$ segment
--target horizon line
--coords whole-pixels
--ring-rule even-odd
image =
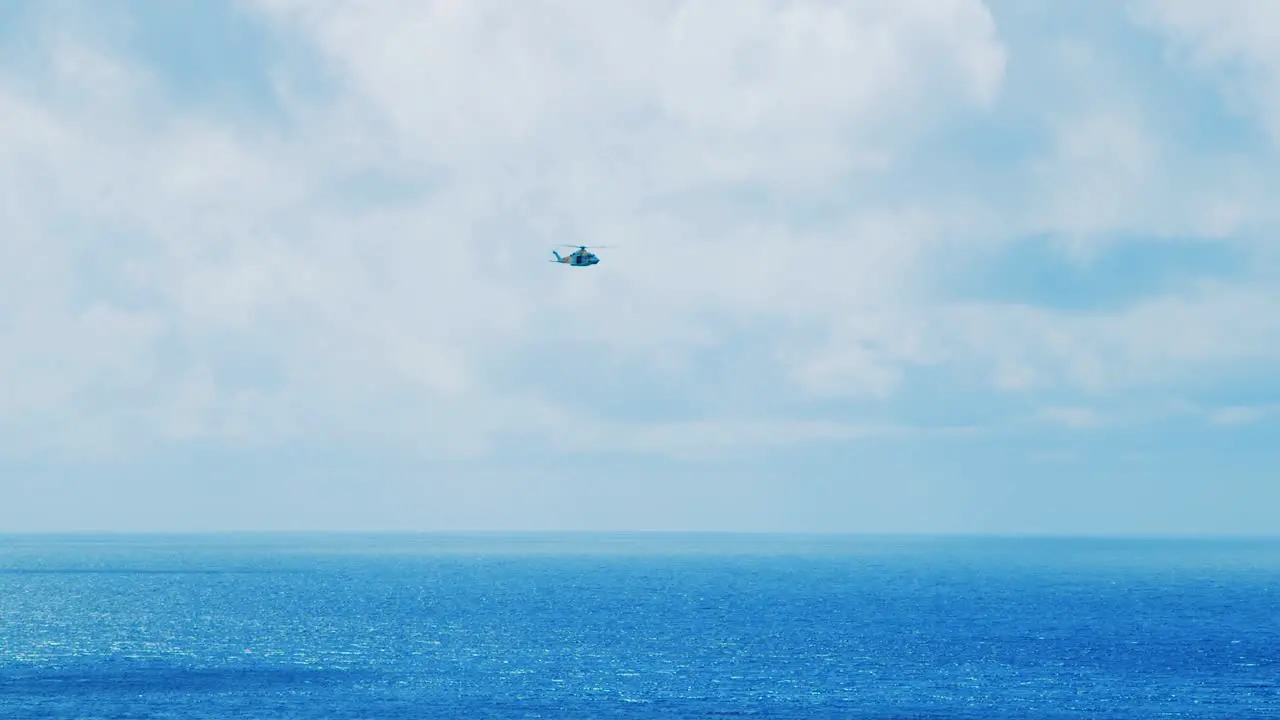
[[[1034,539],[1131,540],[1136,539],[1199,540],[1280,540],[1280,531],[1267,533],[1219,531],[1048,532],[1039,531],[884,531],[661,529],[427,529],[225,529],[179,530],[143,529],[135,530],[107,529],[72,529],[10,530],[0,529],[0,537],[206,537],[229,536],[381,536],[385,537],[508,536],[673,536],[859,538],[1012,539]]]

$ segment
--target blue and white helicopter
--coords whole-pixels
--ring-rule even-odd
[[[554,250],[552,252],[556,259],[550,262],[560,263],[578,267],[585,267],[595,265],[599,263],[599,258],[594,253],[588,252],[587,248],[592,247],[597,249],[604,248],[608,248],[613,246],[584,246],[562,245],[559,247],[578,248],[573,252],[562,257],[559,253]]]

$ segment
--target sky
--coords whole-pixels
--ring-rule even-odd
[[[0,1],[0,532],[294,530],[634,530],[1091,534],[1280,534],[1280,107],[1280,4],[1254,0],[1144,0],[1068,3],[1039,0],[524,0],[274,0],[130,2]],[[591,269],[547,263],[557,244],[611,245]]]

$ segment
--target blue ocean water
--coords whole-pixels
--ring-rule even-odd
[[[456,535],[0,536],[0,718],[609,718],[750,717],[773,718],[1280,718],[1280,541],[641,535]]]

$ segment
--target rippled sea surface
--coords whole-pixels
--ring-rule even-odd
[[[649,535],[239,536],[0,536],[0,718],[219,718],[753,717],[785,718],[1280,718],[1280,541],[1101,540]]]

